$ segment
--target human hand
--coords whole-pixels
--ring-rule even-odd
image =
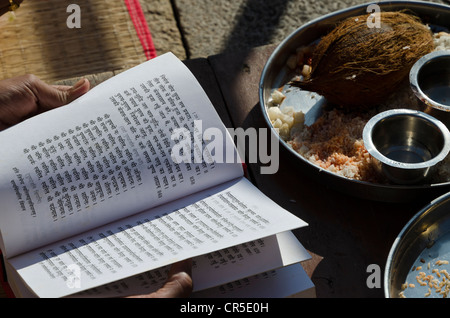
[[[17,7],[24,1],[22,0],[14,0],[11,4],[11,1],[9,0],[0,0],[0,16],[9,11],[11,6],[14,5]]]
[[[73,86],[55,85],[51,85],[47,84],[34,75],[26,75],[0,81],[0,131],[14,125],[28,118],[51,109],[59,107],[67,104],[79,97],[88,91],[90,87],[90,82],[86,79],[82,79]]]
[[[163,287],[162,287],[157,291],[147,295],[143,295],[131,296],[127,298],[182,298],[187,297],[191,294],[193,287],[193,282],[191,277],[192,265],[192,260],[186,260],[176,263],[174,263],[171,267],[168,275],[168,279]]]

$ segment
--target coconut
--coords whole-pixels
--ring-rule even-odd
[[[366,109],[382,102],[397,89],[398,85],[407,77],[413,64],[421,57],[434,49],[432,31],[415,16],[404,12],[381,12],[379,18],[380,26],[373,26],[368,23],[373,16],[369,14],[349,18],[341,22],[329,33],[322,38],[313,50],[311,62],[311,72],[308,76],[299,80],[292,81],[292,85],[297,86],[305,90],[315,92],[325,97],[330,102],[345,109]]]

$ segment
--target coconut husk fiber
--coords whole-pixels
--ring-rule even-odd
[[[312,55],[311,73],[308,77],[301,80],[293,81],[293,85],[309,91],[315,92],[323,96],[331,103],[346,109],[367,109],[382,102],[397,89],[398,85],[408,76],[411,67],[418,59],[434,49],[433,36],[428,27],[421,22],[419,18],[405,12],[380,12],[380,27],[369,27],[367,22],[370,14],[348,18],[335,27],[331,32],[322,38],[314,49]]]

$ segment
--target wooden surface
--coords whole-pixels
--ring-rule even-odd
[[[427,203],[427,199],[416,198],[415,202],[398,204],[370,201],[343,193],[319,180],[316,176],[307,173],[292,154],[280,147],[279,161],[281,166],[276,174],[261,174],[259,163],[247,163],[249,176],[254,184],[279,205],[306,221],[310,225],[294,232],[299,239],[311,254],[312,259],[301,263],[315,285],[317,297],[351,297],[362,298],[383,297],[382,281],[385,264],[390,248],[396,236],[409,219]],[[236,52],[231,54],[212,56],[207,59],[198,59],[185,61],[207,93],[227,127],[258,128],[267,128],[259,105],[258,90],[261,72],[273,48],[269,46],[259,48],[246,52]],[[367,273],[367,267],[373,263],[380,267],[380,288],[369,288],[366,281],[371,273]],[[88,76],[94,85],[114,75],[114,73],[104,73]],[[74,78],[63,82],[69,85],[78,79]]]

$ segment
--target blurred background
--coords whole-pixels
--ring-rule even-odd
[[[67,0],[24,0],[21,6],[14,14],[6,14],[0,17],[0,79],[32,72],[50,83],[90,74],[115,73],[138,64],[149,58],[149,49],[155,56],[170,51],[182,59],[194,59],[233,51],[278,43],[301,25],[322,15],[351,6],[368,2],[364,0],[229,0]],[[67,10],[70,4],[77,4],[79,8],[79,27],[73,28],[68,27],[68,21],[74,22],[76,12]],[[428,2],[449,3],[449,0],[434,0]]]

